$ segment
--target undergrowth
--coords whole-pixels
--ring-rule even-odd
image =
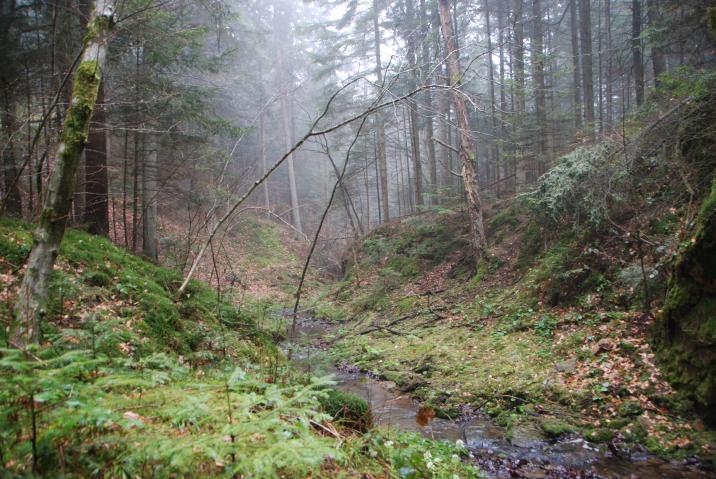
[[[199,281],[193,281],[182,298],[175,294],[182,278],[178,272],[144,261],[101,238],[70,229],[63,243],[52,282],[50,304],[41,344],[24,350],[0,348],[0,477],[354,477],[365,474],[386,477],[474,477],[478,472],[463,462],[464,448],[389,431],[372,429],[366,402],[333,390],[331,378],[312,378],[293,371],[275,342],[281,337],[276,305],[265,299],[245,298],[236,306],[229,290],[221,294]],[[0,269],[3,279],[0,306],[3,321],[8,325],[13,298],[31,242],[30,224],[4,219],[0,223]]]

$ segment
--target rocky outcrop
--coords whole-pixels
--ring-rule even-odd
[[[703,203],[696,221],[691,237],[676,259],[663,308],[657,319],[654,341],[658,361],[670,382],[687,396],[693,400],[709,422],[716,422],[716,181],[711,191]]]

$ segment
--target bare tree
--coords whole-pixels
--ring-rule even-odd
[[[456,46],[453,30],[451,17],[447,0],[438,0],[439,10],[443,34],[447,48],[447,61],[448,73],[453,91],[453,100],[456,112],[460,138],[459,154],[462,168],[462,174],[468,201],[468,210],[473,250],[476,260],[482,257],[486,248],[486,239],[481,202],[478,188],[475,164],[477,160],[473,141],[470,132],[468,113],[461,90],[462,80],[462,75],[459,63],[459,52]]]

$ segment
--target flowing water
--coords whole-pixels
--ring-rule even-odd
[[[549,441],[529,430],[513,432],[512,440],[508,440],[504,429],[485,416],[479,416],[464,420],[456,421],[440,418],[431,418],[427,423],[419,417],[420,406],[406,394],[399,392],[393,384],[361,373],[353,368],[337,368],[319,347],[321,337],[326,331],[326,325],[314,320],[300,320],[297,325],[293,359],[299,367],[315,375],[333,374],[339,389],[353,393],[369,401],[377,424],[391,426],[403,431],[419,432],[431,438],[454,441],[462,439],[476,457],[477,462],[493,477],[555,478],[560,477],[651,479],[702,479],[716,476],[689,464],[669,462],[644,453],[633,454],[628,458],[616,457],[577,437],[555,442]]]

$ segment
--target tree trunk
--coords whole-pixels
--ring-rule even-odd
[[[584,112],[586,125],[591,137],[593,133],[594,111],[593,65],[591,21],[591,15],[590,0],[579,0],[580,13],[579,17],[580,25],[580,37],[582,56],[582,76]]]
[[[266,148],[265,127],[265,122],[264,115],[262,112],[259,117],[259,133],[260,153],[262,169],[262,176],[268,171]],[[270,196],[269,191],[268,180],[263,182],[264,206],[267,211],[267,215],[271,211]]]
[[[651,48],[653,69],[655,84],[656,88],[660,86],[660,76],[666,72],[666,61],[664,51],[659,36],[658,32],[651,41],[652,43]],[[659,0],[647,0],[647,14],[649,26],[652,31],[658,31],[660,27],[660,15]]]
[[[63,236],[74,193],[77,168],[88,136],[90,123],[97,97],[106,55],[106,41],[113,24],[112,13],[113,1],[101,0],[95,4],[85,39],[85,48],[78,66],[73,87],[71,104],[65,118],[55,165],[48,184],[47,194],[34,236],[33,246],[27,264],[27,269],[20,288],[9,333],[9,342],[16,347],[39,341],[41,322],[46,312],[50,278]]]
[[[16,131],[15,112],[11,98],[11,94],[8,86],[3,91],[4,101],[2,115],[2,125],[6,143],[6,147],[0,153],[2,157],[2,166],[4,179],[3,204],[4,211],[10,215],[19,217],[22,213],[22,206],[16,162],[16,142],[13,137]]]
[[[437,167],[435,145],[432,139],[434,135],[433,118],[433,101],[431,89],[427,88],[424,93],[424,102],[427,113],[425,119],[425,129],[429,174],[429,185],[430,205],[436,205],[439,203],[438,190]],[[431,64],[429,41],[428,40],[430,24],[427,18],[426,9],[424,0],[420,0],[420,20],[422,37],[421,40],[422,49],[421,60],[423,67]],[[421,78],[425,83],[431,83],[429,78]]]
[[[633,66],[636,100],[637,106],[642,106],[644,99],[644,73],[642,61],[641,40],[641,0],[632,0],[632,46]]]
[[[525,87],[525,68],[524,29],[524,23],[523,0],[515,0],[514,9],[514,81],[514,98],[515,96],[514,109],[515,112],[513,126],[515,133],[515,148],[516,152],[514,162],[515,176],[515,187],[517,188],[520,183],[527,183],[527,176],[523,159],[524,126],[526,110]]]
[[[382,195],[382,221],[387,222],[390,217],[390,209],[387,160],[386,157],[386,141],[385,136],[384,121],[382,112],[378,111],[375,115],[375,122],[377,134],[377,148],[378,164],[380,175],[380,187]],[[373,0],[373,16],[374,38],[374,45],[376,61],[375,67],[376,81],[378,85],[382,85],[383,81],[383,77],[381,59],[381,39],[379,21],[380,10],[379,9],[379,0]]]
[[[536,181],[537,177],[546,172],[546,159],[547,151],[546,140],[547,134],[546,101],[546,92],[544,68],[545,64],[544,48],[543,43],[544,29],[542,15],[541,0],[532,0],[532,7],[533,24],[531,41],[532,47],[532,64],[535,87],[535,109],[537,124],[537,164],[531,168],[531,181]]]
[[[422,166],[420,148],[420,134],[417,102],[410,100],[408,102],[410,113],[410,123],[411,149],[414,173],[415,203],[419,210],[424,205],[422,183]],[[415,19],[414,5],[412,1],[406,2],[407,44],[407,54],[409,66],[411,71],[408,77],[408,87],[411,91],[417,88],[417,68],[415,35],[417,27]]]
[[[454,37],[450,13],[447,0],[438,0],[439,11],[441,20],[442,30],[448,52],[447,62],[448,72],[453,91],[454,104],[456,108],[460,139],[459,155],[462,167],[462,175],[467,195],[472,244],[476,261],[482,258],[486,247],[486,240],[481,203],[478,189],[475,165],[477,160],[474,145],[470,132],[468,114],[464,99],[461,92],[462,76],[459,63],[459,56]]]
[[[577,0],[571,0],[570,7],[570,19],[571,41],[571,46],[573,65],[573,110],[575,123],[575,127],[578,131],[582,126],[582,109],[581,86],[581,73],[579,47],[578,37],[579,31],[577,23]]]
[[[158,168],[157,167],[157,144],[155,138],[148,138],[149,150],[145,152],[142,170],[142,254],[154,262],[158,261],[157,236],[157,204],[156,197],[158,192],[157,183]]]
[[[612,57],[614,53],[612,43],[611,20],[611,0],[605,0],[604,8],[605,12],[606,47],[606,87],[605,91],[606,103],[606,128],[609,132],[613,119],[613,61]]]
[[[85,154],[85,205],[84,218],[88,225],[89,232],[93,234],[104,235],[109,234],[108,187],[108,173],[107,169],[108,155],[108,150],[106,120],[106,109],[104,103],[104,85],[102,82],[99,87],[97,103],[92,119]]]
[[[496,102],[494,72],[494,66],[492,49],[493,49],[491,34],[489,5],[488,0],[484,0],[483,4],[484,10],[488,53],[487,57],[488,67],[488,82],[491,110],[491,129],[492,135],[490,143],[492,152],[493,180],[499,180],[500,177],[500,157],[498,143],[497,111]],[[496,190],[499,197],[500,185],[498,181]]]

